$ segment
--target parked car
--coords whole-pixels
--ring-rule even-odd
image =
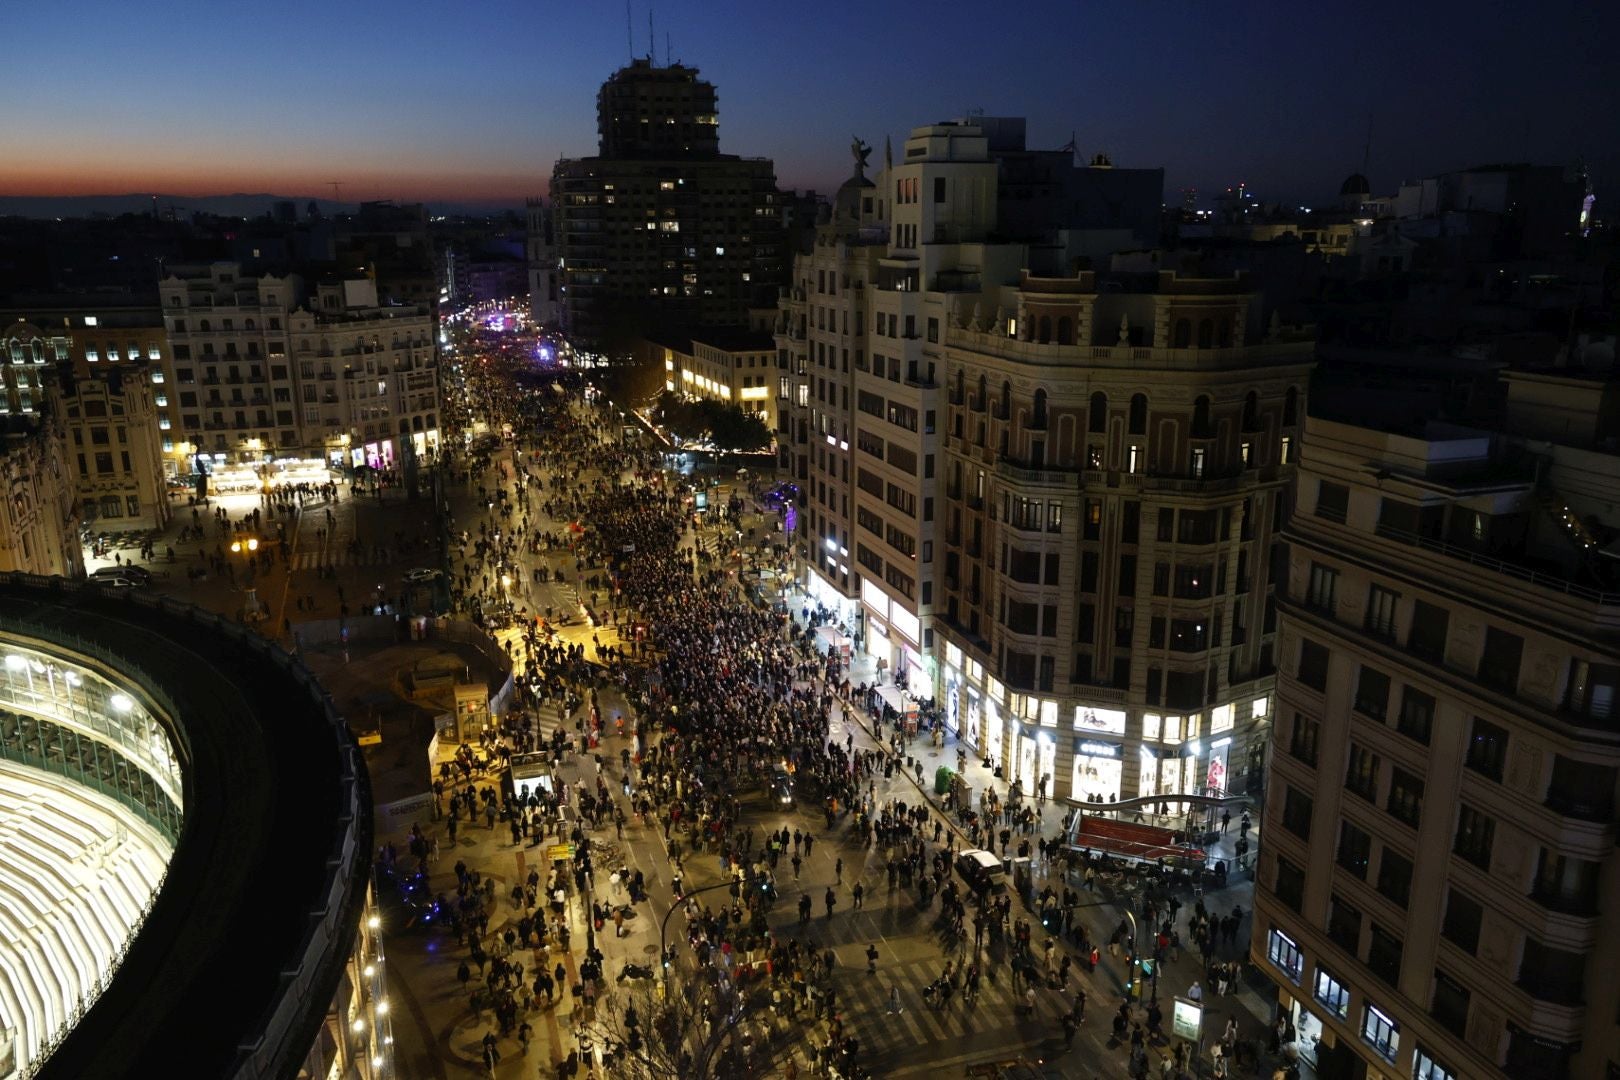
[[[417,568],[407,571],[403,578],[406,582],[412,584],[424,584],[433,582],[443,577],[443,572],[437,569],[423,568]]]
[[[143,567],[132,565],[123,566],[103,567],[92,572],[89,576],[91,580],[105,580],[125,578],[142,585],[151,584],[151,573]]]

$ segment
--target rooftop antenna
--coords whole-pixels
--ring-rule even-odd
[[[666,42],[665,65],[670,66],[672,62],[672,53],[670,43],[670,35],[666,30]]]
[[[649,21],[649,57],[655,67],[657,65],[654,26],[654,12],[652,6],[649,5],[648,19]]]
[[[332,187],[334,194],[334,202],[341,203],[341,191],[342,181],[332,180],[327,182]]]
[[[633,26],[632,17],[631,0],[626,0],[627,47],[627,56],[633,62]]]
[[[1369,113],[1366,141],[1364,147],[1364,154],[1361,172],[1363,176],[1367,175],[1370,158],[1370,152],[1373,130],[1373,114]]]

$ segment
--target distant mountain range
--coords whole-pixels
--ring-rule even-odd
[[[236,193],[227,195],[191,196],[143,193],[116,195],[58,196],[0,196],[0,216],[17,216],[29,218],[81,218],[101,215],[116,216],[128,213],[151,214],[155,206],[160,216],[167,216],[172,207],[175,217],[185,219],[197,211],[222,216],[258,217],[270,212],[276,202],[291,201],[296,205],[299,219],[305,219],[308,205],[312,200],[325,216],[355,211],[358,204],[305,196]],[[503,207],[475,204],[429,204],[430,213],[483,214]]]

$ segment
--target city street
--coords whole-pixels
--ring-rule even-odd
[[[549,814],[551,835],[513,837],[505,812],[489,824],[476,814],[452,832],[444,813],[456,793],[499,786],[493,775],[443,787],[436,811],[417,819],[428,854],[429,890],[455,901],[458,863],[492,881],[481,940],[487,956],[521,962],[526,979],[562,967],[552,1006],[535,1003],[502,1030],[478,978],[461,982],[468,930],[459,942],[442,919],[427,927],[389,928],[397,1060],[404,1076],[459,1076],[483,1071],[486,1044],[499,1054],[495,1077],[549,1076],[590,1038],[599,1049],[631,1003],[652,1001],[637,981],[616,981],[626,962],[658,969],[659,925],[671,911],[677,873],[685,896],[732,880],[722,844],[712,837],[675,864],[658,817],[634,814],[630,797],[650,782],[635,763],[637,717],[645,719],[647,687],[606,677],[623,642],[617,626],[585,622],[582,604],[601,615],[617,606],[599,564],[587,565],[572,538],[595,523],[578,520],[561,497],[546,511],[560,482],[580,492],[631,483],[637,471],[580,467],[578,455],[549,453],[537,456],[508,441],[446,471],[443,492],[450,509],[450,560],[438,564],[430,499],[340,486],[337,499],[310,497],[296,518],[255,495],[219,496],[210,507],[183,507],[155,548],[156,589],[224,611],[242,611],[249,579],[245,557],[229,554],[231,534],[210,527],[209,512],[221,509],[234,521],[261,509],[260,535],[285,525],[288,555],[252,575],[268,634],[304,621],[356,614],[368,603],[400,604],[403,573],[414,567],[446,571],[457,606],[495,616],[508,604],[527,620],[494,630],[524,678],[564,672],[577,693],[596,692],[602,745],[581,755],[566,725],[550,783],[584,795],[600,776],[626,820],[580,831],[592,841],[595,888],[582,895],[564,875],[566,940],[508,951],[502,940],[530,911],[512,898],[513,888],[552,869],[553,845],[569,842]],[[831,965],[821,982],[833,1005],[797,1013],[755,1006],[743,1014],[741,1031],[758,1024],[760,1046],[773,1045],[768,1069],[738,1075],[786,1075],[817,1070],[833,1029],[858,1043],[857,1073],[908,1077],[988,1062],[1045,1061],[1052,1076],[1126,1077],[1130,1045],[1114,1041],[1112,1022],[1124,992],[1124,961],[1106,948],[1123,910],[1036,858],[1033,891],[1075,889],[1074,917],[1102,955],[1093,974],[1071,940],[1059,940],[1044,961],[1046,934],[1037,924],[1027,953],[1036,967],[1076,959],[1062,990],[1037,984],[1032,1001],[1013,968],[1012,928],[952,933],[937,895],[922,901],[914,877],[896,883],[888,869],[907,841],[874,841],[844,804],[830,830],[820,801],[801,797],[793,807],[745,791],[730,836],[747,833],[755,858],[772,832],[815,838],[798,858],[790,846],[770,869],[778,898],[764,919],[776,943],[796,941]],[[893,769],[882,768],[892,731],[880,742],[865,710],[833,697],[825,728],[826,744],[879,764],[855,791],[859,811],[924,809],[913,839],[930,850],[963,849],[969,842],[918,779],[957,762],[955,741],[912,737]],[[675,552],[704,574],[713,554],[742,537],[775,543],[774,516],[749,499],[737,519],[682,530]],[[617,935],[611,921],[595,934],[603,979],[592,1006],[582,988],[592,899],[628,900],[620,872],[643,875],[646,896]],[[1241,978],[1229,996],[1207,998],[1206,1046],[1233,1017],[1244,1039],[1262,1045],[1266,1006]],[[589,665],[557,668],[553,654],[529,670],[523,627],[538,615],[557,628],[553,648],[578,648]],[[1164,965],[1148,991],[1168,1000],[1204,977],[1204,966],[1190,947]],[[671,997],[692,1003],[708,984],[695,950],[681,947],[671,970]],[[924,994],[949,965],[983,972],[976,997],[960,994],[936,1006]],[[1249,905],[1250,881],[1235,877],[1230,888],[1202,899],[1216,916]],[[617,426],[576,400],[566,413],[595,440],[611,440]],[[772,564],[775,552],[752,552],[731,566],[723,591],[740,610],[749,608],[734,568]],[[554,704],[530,703],[533,744],[544,744],[563,720]],[[377,841],[407,863],[412,822],[379,823]],[[477,541],[509,536],[515,526],[538,543],[515,544],[497,565]],[[816,660],[795,675],[792,689],[811,699],[824,693]],[[970,757],[963,776],[975,792],[1008,790]],[[1058,835],[1064,808],[1048,804],[1028,840]],[[1247,950],[1247,917],[1236,940],[1218,947],[1214,958],[1241,961]],[[872,660],[863,656],[844,674],[852,686],[876,681]],[[1083,1024],[1066,1040],[1063,1020],[1075,1007],[1077,990],[1087,995]],[[686,941],[686,918],[669,918],[669,943]],[[809,608],[795,591],[785,605],[800,625]],[[526,466],[539,484],[518,494],[513,477]],[[1161,1041],[1146,1050],[1155,1071],[1170,1047]],[[719,911],[726,892],[718,888],[698,900]],[[734,980],[744,961],[734,955],[718,964]],[[194,521],[205,527],[203,539],[178,537]],[[1036,918],[1016,899],[1008,920]],[[660,732],[647,731],[645,746],[660,746]],[[510,746],[515,729],[509,716],[502,732]],[[490,400],[488,384],[470,400]],[[589,686],[574,676],[593,669]]]

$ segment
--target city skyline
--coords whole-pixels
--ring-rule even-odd
[[[463,25],[428,33],[410,29],[435,15],[424,5],[367,5],[354,16],[370,33],[364,49],[302,4],[272,23],[229,11],[200,12],[183,23],[157,23],[104,3],[65,16],[45,7],[19,12],[12,39],[24,45],[68,40],[47,83],[19,64],[0,77],[0,87],[15,106],[13,149],[0,176],[0,196],[163,194],[190,196],[265,191],[296,198],[393,199],[472,206],[513,206],[544,191],[555,159],[594,154],[596,88],[634,54],[695,65],[719,89],[721,151],[774,159],[781,186],[829,191],[845,177],[851,132],[880,148],[918,125],[969,113],[1027,116],[1033,146],[1059,147],[1073,139],[1083,158],[1104,152],[1119,166],[1165,167],[1167,199],[1186,186],[1208,193],[1245,182],[1263,199],[1308,204],[1330,200],[1344,176],[1365,166],[1375,191],[1392,191],[1400,180],[1502,160],[1589,165],[1600,188],[1616,166],[1614,149],[1590,134],[1620,127],[1620,97],[1602,77],[1602,47],[1615,16],[1571,10],[1560,19],[1444,4],[1407,12],[1397,28],[1265,9],[1220,14],[1163,8],[1124,11],[1099,29],[1068,4],[1035,4],[1024,23],[999,32],[948,18],[914,24],[897,10],[763,11],[743,4],[635,3],[628,19],[615,5],[555,12],[553,20],[514,4],[493,4]],[[521,55],[511,43],[536,42],[535,56]]]

